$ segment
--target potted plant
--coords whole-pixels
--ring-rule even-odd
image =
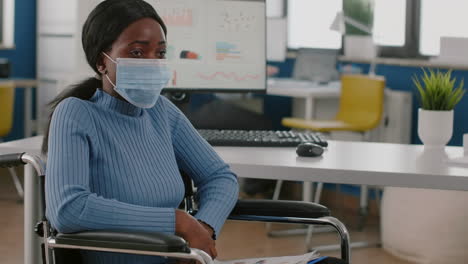
[[[374,0],[347,0],[343,2],[343,14],[349,19],[369,29],[365,31],[350,23],[345,23],[345,30],[346,34],[344,37],[344,55],[350,57],[371,59],[376,57],[376,48],[371,33],[373,25],[374,7]]]
[[[343,2],[343,7],[344,15],[362,24],[367,26],[372,27],[373,23],[374,7],[374,0],[347,0]],[[361,30],[350,24],[345,25],[346,34],[348,35],[369,36],[370,34]]]
[[[466,213],[466,205],[468,201],[468,194],[463,192],[425,189],[392,187],[385,187],[381,210],[381,227],[382,245],[384,250],[397,257],[415,263],[451,263],[466,262],[467,256],[466,250],[468,242],[462,232],[466,229],[466,217],[462,214]],[[444,147],[450,139],[452,135],[454,108],[464,95],[463,80],[457,84],[457,80],[451,76],[452,71],[443,72],[423,69],[423,75],[412,78],[417,90],[417,97],[420,102],[418,122],[418,134],[426,149],[420,153],[421,163],[414,165],[436,171],[440,169],[440,163],[445,161],[448,157]],[[442,228],[440,223],[449,223]]]
[[[460,81],[456,88],[456,79],[451,77],[452,71],[443,72],[423,69],[423,75],[419,78],[413,76],[413,80],[418,92],[418,98],[421,106],[418,111],[418,135],[426,148],[443,148],[448,142],[452,136],[453,126],[453,110],[456,105],[462,98],[465,92],[464,87],[464,80]]]

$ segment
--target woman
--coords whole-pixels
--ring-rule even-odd
[[[88,63],[96,73],[96,77],[86,80],[60,95],[52,102],[53,112],[43,146],[44,153],[48,153],[47,179],[46,188],[47,216],[54,228],[61,232],[71,232],[102,229],[155,231],[176,234],[187,240],[191,247],[202,249],[214,258],[217,254],[214,241],[237,199],[238,187],[236,176],[207,143],[203,140],[185,117],[171,102],[158,94],[171,77],[165,61],[167,28],[152,6],[142,0],[106,0],[99,4],[90,14],[83,27],[82,42]],[[86,263],[153,263],[164,262],[163,258],[109,253],[81,252]],[[188,172],[198,189],[199,212],[193,217],[177,208],[183,198],[184,187],[179,170]]]

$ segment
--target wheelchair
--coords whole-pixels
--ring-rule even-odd
[[[44,264],[80,263],[78,250],[84,250],[158,256],[178,259],[195,260],[202,264],[212,264],[213,260],[207,253],[189,246],[185,240],[178,236],[154,232],[128,232],[103,230],[78,232],[69,234],[59,233],[51,227],[45,216],[45,168],[39,157],[25,153],[0,155],[0,167],[9,168],[29,164],[33,166],[39,177],[41,220],[36,226],[35,231],[41,237],[42,259]],[[351,264],[349,233],[344,225],[338,219],[331,217],[329,209],[324,206],[310,202],[269,200],[238,200],[228,219],[233,220],[304,224],[311,225],[325,225],[332,226],[339,233],[341,245],[341,260],[337,260],[336,263],[342,263]],[[185,186],[185,198],[183,204],[184,208],[192,215],[196,213],[192,183],[190,179],[185,173],[181,172]]]

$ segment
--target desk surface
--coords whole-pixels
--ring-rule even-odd
[[[391,186],[459,190],[468,190],[468,167],[458,167],[447,164],[446,159],[462,156],[463,151],[462,147],[448,147],[443,151],[425,151],[423,145],[406,145],[382,143],[329,141],[329,146],[322,157],[312,158],[298,157],[293,148],[254,148],[228,147],[217,147],[216,150],[240,177],[245,177],[302,181],[314,181],[334,183],[359,184]]]
[[[314,181],[334,183],[355,184],[441,189],[456,190],[468,190],[468,167],[459,167],[448,164],[445,159],[463,156],[463,147],[447,147],[442,151],[426,151],[422,145],[409,145],[380,143],[329,141],[329,146],[322,157],[314,158],[297,157],[294,148],[248,147],[214,147],[220,156],[228,163],[239,177],[288,180],[299,181]],[[7,153],[24,151],[38,155],[42,137],[39,136],[22,140],[9,142],[0,144],[0,153]]]
[[[25,88],[36,87],[38,82],[37,81],[36,79],[18,78],[0,78],[0,83],[5,82],[13,82],[16,87],[18,87]]]

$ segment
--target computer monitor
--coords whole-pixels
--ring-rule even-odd
[[[321,82],[328,82],[338,80],[338,72],[336,66],[338,55],[338,50],[326,49],[302,48],[297,51],[297,57],[294,66],[293,75],[293,79],[314,81]]]
[[[265,0],[146,0],[152,4],[161,16],[168,28],[167,43],[167,58],[173,71],[173,77],[164,91],[173,92],[199,91],[222,92],[239,92],[266,91],[266,7]]]

